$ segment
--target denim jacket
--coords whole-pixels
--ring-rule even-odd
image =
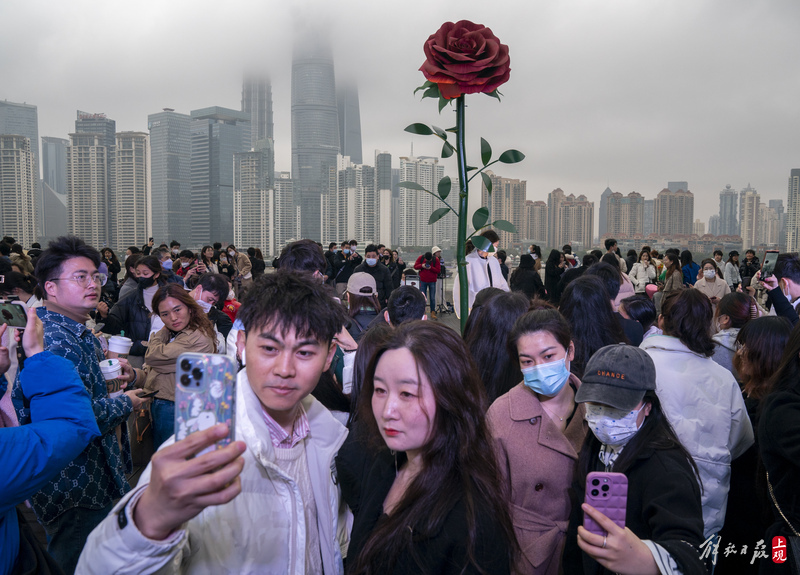
[[[37,312],[44,325],[45,349],[70,361],[76,368],[91,399],[93,411],[102,437],[96,438],[49,483],[31,498],[31,503],[38,520],[48,525],[64,512],[75,507],[102,509],[131,490],[125,474],[132,471],[130,447],[126,425],[122,427],[122,452],[114,428],[125,423],[132,410],[132,402],[125,394],[111,400],[98,362],[104,357],[99,342],[87,327],[65,316],[42,307]],[[18,376],[11,395],[20,425],[31,423],[30,410],[24,399]]]

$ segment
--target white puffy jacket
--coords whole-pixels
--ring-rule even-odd
[[[630,272],[628,275],[635,288],[636,293],[644,293],[646,285],[649,283],[655,283],[656,279],[656,268],[651,264],[647,266],[640,262],[636,262],[632,267]]]
[[[677,338],[663,335],[649,337],[640,345],[652,358],[656,366],[657,392],[664,411],[681,442],[692,456],[699,470],[703,492],[701,497],[705,537],[718,533],[723,526],[730,483],[730,463],[754,444],[754,434],[739,386],[732,374],[709,358],[693,352]]]
[[[104,521],[92,532],[82,553],[76,573],[108,574],[183,573],[196,575],[245,574],[304,575],[306,536],[304,522],[292,519],[304,517],[299,486],[275,464],[274,450],[259,402],[242,369],[237,381],[236,438],[246,443],[245,465],[241,475],[242,492],[228,504],[207,508],[164,541],[149,540],[140,533],[133,522],[130,505],[126,507],[127,525],[121,529],[118,513],[132,497],[138,497],[150,480],[150,466],[144,471],[137,488],[122,499]],[[312,487],[317,505],[318,523],[323,568],[326,574],[343,574],[343,555],[348,545],[352,516],[341,498],[334,474],[333,458],[346,438],[347,430],[311,395],[302,400],[311,427],[306,442],[306,454]]]

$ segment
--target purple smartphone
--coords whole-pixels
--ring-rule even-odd
[[[585,497],[585,502],[604,514],[621,528],[625,528],[628,484],[627,478],[623,473],[605,472],[592,472],[587,475]],[[588,514],[584,514],[584,528],[595,534],[606,536],[607,532],[594,521]]]

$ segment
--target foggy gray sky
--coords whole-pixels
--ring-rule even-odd
[[[500,175],[527,179],[529,199],[544,199],[555,187],[596,200],[607,185],[623,194],[635,190],[650,200],[670,181],[687,180],[695,196],[695,217],[705,221],[718,210],[718,193],[728,183],[738,190],[750,183],[767,199],[786,198],[788,171],[800,166],[799,121],[800,3],[794,1],[622,1],[562,0],[549,2],[450,0],[295,2],[278,1],[140,0],[130,3],[71,0],[67,2],[6,0],[0,4],[0,98],[38,105],[40,136],[66,137],[74,128],[75,111],[104,112],[117,122],[117,130],[146,130],[147,115],[168,106],[184,113],[207,106],[240,107],[242,73],[249,69],[268,72],[272,79],[275,117],[276,169],[290,170],[290,93],[292,21],[312,16],[330,24],[334,40],[337,77],[352,76],[359,84],[364,161],[373,164],[375,148],[407,156],[413,139],[415,155],[439,155],[438,139],[407,135],[402,129],[415,120],[447,127],[455,123],[453,111],[437,112],[436,103],[413,96],[413,89],[422,83],[423,41],[446,20],[468,19],[489,26],[510,50],[512,72],[501,103],[480,94],[467,97],[467,151],[477,162],[480,136],[487,138],[497,152],[514,147],[528,155],[524,163],[496,170]],[[446,173],[455,174],[455,157],[444,161]]]

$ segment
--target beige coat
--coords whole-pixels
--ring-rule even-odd
[[[724,279],[717,277],[712,281],[707,281],[705,277],[695,282],[694,288],[706,295],[710,300],[713,296],[717,298],[716,302],[712,300],[712,307],[715,312],[717,303],[725,295],[731,293],[730,288]]]
[[[511,487],[511,512],[515,531],[521,550],[514,572],[541,575],[558,575],[571,506],[569,492],[573,479],[579,451],[589,428],[584,419],[585,407],[580,403],[563,434],[544,410],[536,395],[521,383],[494,402],[487,413],[487,420],[493,435],[498,462]],[[579,387],[580,381],[574,376],[570,376],[570,382]]]
[[[144,388],[147,392],[158,391],[156,398],[171,401],[175,401],[175,380],[177,359],[181,354],[189,352],[196,353],[214,353],[214,341],[199,330],[182,331],[170,342],[170,331],[165,327],[151,335],[144,360],[145,364],[143,372],[145,379]]]

